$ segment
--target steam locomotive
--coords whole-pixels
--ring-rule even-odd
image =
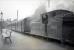
[[[47,37],[47,38],[52,38],[52,39],[62,40],[63,41],[74,43],[74,13],[70,11],[67,10],[53,10],[53,11],[47,12],[40,15],[40,19],[38,19],[38,21],[33,21],[33,19],[31,17],[30,18],[26,18],[19,22],[18,22],[18,25],[16,29],[14,29],[12,28],[12,30],[16,30],[17,31],[23,32],[24,34],[27,33],[27,34],[32,34],[37,36]],[[47,36],[45,31],[45,26],[44,25],[47,24]],[[34,19],[35,20],[35,19]],[[16,25],[16,24],[15,24]]]

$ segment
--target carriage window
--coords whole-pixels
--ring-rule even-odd
[[[53,17],[56,16],[56,12],[53,12],[52,15]]]

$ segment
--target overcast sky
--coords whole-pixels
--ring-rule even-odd
[[[33,15],[37,8],[43,4],[46,5],[46,9],[48,12],[53,10],[60,9],[64,9],[69,10],[74,12],[74,0],[4,0],[0,0],[0,13],[2,10],[3,14],[3,18],[6,19],[10,18],[15,19],[17,18],[17,9],[18,11],[18,15],[19,19],[24,19],[22,18],[31,17],[29,16]],[[47,2],[49,1],[49,3]],[[1,15],[0,14],[0,16],[1,16]]]
[[[49,11],[61,9],[70,10],[68,11],[73,11],[74,13],[74,0],[50,0],[50,2],[48,10]]]
[[[30,16],[34,14],[35,10],[42,4],[44,4],[46,0],[0,0],[0,13],[2,10],[3,14],[3,18],[6,19],[10,18],[15,19],[17,18],[17,11],[18,9],[18,13],[19,19],[22,19]]]

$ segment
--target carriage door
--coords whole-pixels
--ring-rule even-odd
[[[72,14],[70,14],[63,17],[63,25],[62,29],[63,33],[62,31],[63,40],[67,41],[65,42],[69,42],[73,43],[74,41],[74,15]]]

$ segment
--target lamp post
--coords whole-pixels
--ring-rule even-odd
[[[1,35],[2,33],[2,29],[3,23],[2,22],[3,12],[1,11],[0,15],[1,13]]]

